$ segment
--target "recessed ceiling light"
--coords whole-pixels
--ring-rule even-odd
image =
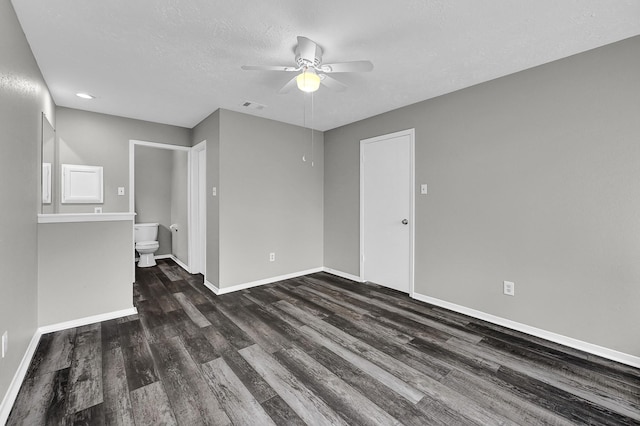
[[[85,93],[76,93],[76,97],[77,96],[84,99],[94,99],[95,97],[89,94]]]

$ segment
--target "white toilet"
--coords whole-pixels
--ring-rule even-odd
[[[134,231],[135,249],[139,254],[139,258],[138,267],[150,267],[156,265],[154,254],[160,246],[157,240],[158,228],[159,223],[136,223],[134,226]]]

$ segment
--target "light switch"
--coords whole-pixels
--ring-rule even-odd
[[[217,189],[218,188],[214,187],[212,189],[212,196],[217,196]]]
[[[421,184],[420,190],[421,195],[426,195],[428,191],[427,186],[427,184]]]
[[[8,350],[8,331],[5,331],[2,336],[1,341],[1,355],[3,359],[7,354]]]
[[[123,187],[118,187],[118,195],[121,196],[125,195],[125,188]]]

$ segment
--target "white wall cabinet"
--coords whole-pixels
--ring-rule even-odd
[[[62,203],[78,203],[103,204],[103,167],[99,166],[74,165],[66,164],[62,164],[62,177],[61,181],[62,189]]]

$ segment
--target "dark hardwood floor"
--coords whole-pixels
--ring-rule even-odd
[[[138,269],[133,298],[140,314],[43,336],[10,416],[8,425],[80,424],[167,425],[317,424],[333,425],[390,424],[425,425],[557,425],[580,424],[625,425],[640,424],[640,370],[493,325],[411,299],[406,295],[374,285],[358,284],[323,273],[284,281],[222,296],[212,295],[202,284],[202,276],[190,276],[171,261],[160,261],[158,267]]]

